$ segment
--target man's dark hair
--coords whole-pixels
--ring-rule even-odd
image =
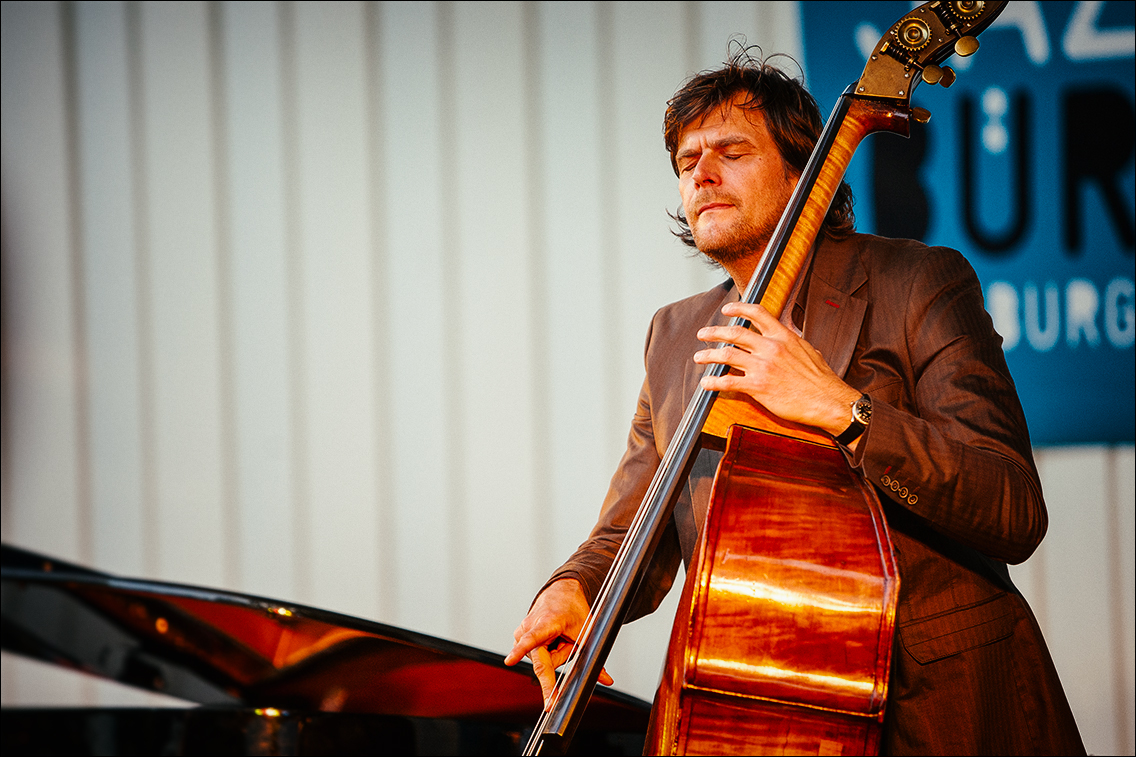
[[[665,143],[671,157],[672,167],[678,176],[676,156],[680,136],[683,130],[741,95],[746,98],[736,104],[747,110],[761,110],[772,138],[788,168],[797,176],[803,171],[824,125],[816,101],[798,80],[751,53],[752,48],[739,45],[721,68],[697,74],[685,83],[668,103],[663,128]],[[832,238],[844,239],[855,231],[852,190],[847,183],[842,180],[822,225],[822,231]],[[695,241],[681,207],[672,217],[680,227],[674,233],[686,244],[694,248]]]

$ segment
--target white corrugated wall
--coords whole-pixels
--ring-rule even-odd
[[[2,175],[6,388],[2,526],[4,541],[117,573],[220,587],[294,600],[504,652],[537,586],[586,534],[620,452],[640,380],[644,329],[658,305],[706,288],[718,279],[670,237],[664,213],[678,197],[659,132],[663,105],[686,75],[721,61],[730,34],[802,58],[798,13],[794,3],[3,3]],[[1090,752],[1133,753],[1133,446],[1038,449],[1052,524],[1040,552],[1014,573],[1041,618]],[[3,703],[135,703],[146,698],[4,655]],[[651,698],[670,624],[664,611],[625,629],[609,666],[622,689]]]

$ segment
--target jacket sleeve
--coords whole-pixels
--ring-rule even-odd
[[[902,300],[906,344],[894,346],[906,353],[908,391],[904,400],[871,392],[874,414],[851,462],[887,496],[926,522],[931,528],[996,560],[1017,564],[1030,556],[1046,533],[1047,516],[1024,415],[1001,348],[1001,340],[985,310],[979,281],[961,253],[932,247],[909,278],[906,298]],[[885,307],[878,301],[869,307]]]

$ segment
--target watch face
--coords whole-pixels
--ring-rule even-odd
[[[866,394],[853,404],[853,417],[860,423],[866,426],[870,421],[872,409],[871,400]]]

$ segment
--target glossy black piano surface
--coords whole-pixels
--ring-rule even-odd
[[[528,664],[507,668],[496,654],[386,625],[285,602],[203,588],[114,577],[4,545],[2,565],[2,646],[6,650],[199,704],[189,709],[5,708],[1,728],[4,753],[75,754],[518,754],[540,712],[540,692]],[[613,754],[641,753],[650,704],[610,689],[596,691],[573,743],[572,753]]]

